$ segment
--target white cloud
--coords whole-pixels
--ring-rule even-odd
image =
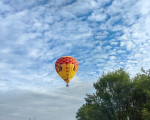
[[[1,1],[0,2],[0,10],[3,14],[3,12],[7,12],[11,10],[9,6]]]
[[[20,8],[14,9],[17,7],[11,2],[5,3],[9,8],[11,4],[15,12],[9,14],[1,19],[1,38],[3,45],[1,48],[1,54],[5,59],[0,63],[10,64],[11,66],[9,76],[19,76],[17,75],[12,75],[11,72],[15,65],[15,70],[19,72],[21,78],[25,78],[28,79],[27,74],[31,76],[28,77],[38,76],[45,81],[53,81],[57,76],[52,77],[55,71],[53,65],[58,57],[65,55],[74,55],[78,59],[80,59],[81,66],[79,71],[82,73],[89,69],[93,66],[93,64],[97,64],[98,62],[105,63],[105,65],[109,64],[109,60],[115,59],[107,56],[116,56],[118,61],[113,61],[112,68],[115,63],[121,61],[127,62],[129,56],[136,55],[141,56],[142,52],[148,54],[148,45],[144,44],[144,40],[146,42],[148,38],[149,22],[149,18],[145,13],[139,12],[135,12],[135,8],[139,9],[141,3],[139,2],[135,4],[128,1],[129,0],[119,1],[113,1],[110,5],[105,8],[101,6],[111,1],[104,3],[101,1],[76,1],[65,6],[66,1],[60,2],[54,1],[49,2],[44,5],[38,5],[40,1],[33,1],[30,3],[25,2]],[[143,14],[145,18],[134,19],[138,15]],[[97,21],[103,21],[102,24],[93,23]],[[130,27],[126,26],[125,23],[130,23]],[[127,50],[131,53],[126,56]],[[89,12],[91,12],[90,16],[85,14]],[[23,3],[17,0],[18,4],[22,4]],[[90,19],[91,22],[82,19]],[[141,32],[141,26],[143,26],[143,32]],[[52,78],[48,78],[47,75],[51,75]],[[107,15],[111,17],[106,19],[106,18]],[[141,48],[136,49],[137,45]],[[6,59],[12,59],[8,60],[6,63]],[[104,66],[99,64],[98,64],[98,66]],[[39,73],[36,72],[38,68]],[[1,2],[3,6],[5,4]],[[143,8],[146,5],[142,5]],[[47,6],[53,6],[52,8]],[[132,26],[131,23],[135,23]],[[88,69],[83,69],[86,67]],[[113,34],[110,32],[114,32]],[[89,67],[87,67],[88,63]]]
[[[144,15],[149,15],[150,10],[149,7],[150,9],[150,4],[149,0],[144,0],[142,1],[138,1],[137,4],[139,8],[142,8],[138,10],[140,11],[140,13]]]
[[[49,118],[53,118],[53,120],[64,120],[68,119],[71,120],[75,120],[76,113],[82,103],[84,103],[84,99],[86,92],[90,92],[91,88],[91,83],[81,83],[79,84],[73,85],[68,88],[57,88],[57,90],[46,91],[42,91],[42,88],[37,94],[37,90],[35,90],[36,92],[27,91],[21,90],[23,91],[8,91],[2,92],[1,90],[0,96],[1,94],[0,101],[0,119],[14,120],[18,120],[20,119],[25,120],[36,117],[36,119],[41,120],[49,120]]]
[[[110,60],[115,60],[117,58],[114,56],[110,56]]]
[[[92,14],[90,17],[87,18],[91,21],[99,21],[97,22],[104,21],[106,18],[106,14],[93,13]]]

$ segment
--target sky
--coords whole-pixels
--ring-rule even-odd
[[[150,69],[150,31],[150,0],[68,0],[0,0],[0,80],[0,119],[9,120],[27,120],[30,118],[36,118],[36,120],[75,120],[76,112],[84,102],[85,94],[93,91],[93,83],[96,82],[103,72],[105,73],[122,68],[128,72],[133,77],[140,72],[142,66],[146,70]],[[77,73],[70,83],[70,87],[66,88],[65,82],[59,77],[55,70],[55,61],[62,56],[71,56],[77,59],[79,63],[79,68]]]

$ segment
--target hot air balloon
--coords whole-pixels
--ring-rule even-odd
[[[66,87],[70,86],[68,84],[72,78],[73,78],[76,73],[78,69],[78,65],[79,67],[78,62],[75,58],[74,58],[70,56],[64,56],[60,58],[56,61],[55,66],[56,71],[61,78],[67,83]]]

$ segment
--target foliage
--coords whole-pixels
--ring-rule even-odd
[[[95,84],[94,82],[94,87],[96,90],[96,92],[92,94],[87,94],[87,96],[85,99],[86,103],[79,109],[76,116],[77,120],[150,120],[150,75],[149,71],[145,72],[144,70],[142,74],[137,74],[132,80],[129,75],[129,74],[122,69],[120,69],[113,72],[109,72],[108,74],[103,74]]]

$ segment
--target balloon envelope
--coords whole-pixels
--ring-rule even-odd
[[[74,58],[70,56],[65,56],[60,58],[56,61],[55,66],[56,71],[61,78],[68,84],[72,78],[73,78],[77,71],[79,66],[78,63],[78,61]]]

